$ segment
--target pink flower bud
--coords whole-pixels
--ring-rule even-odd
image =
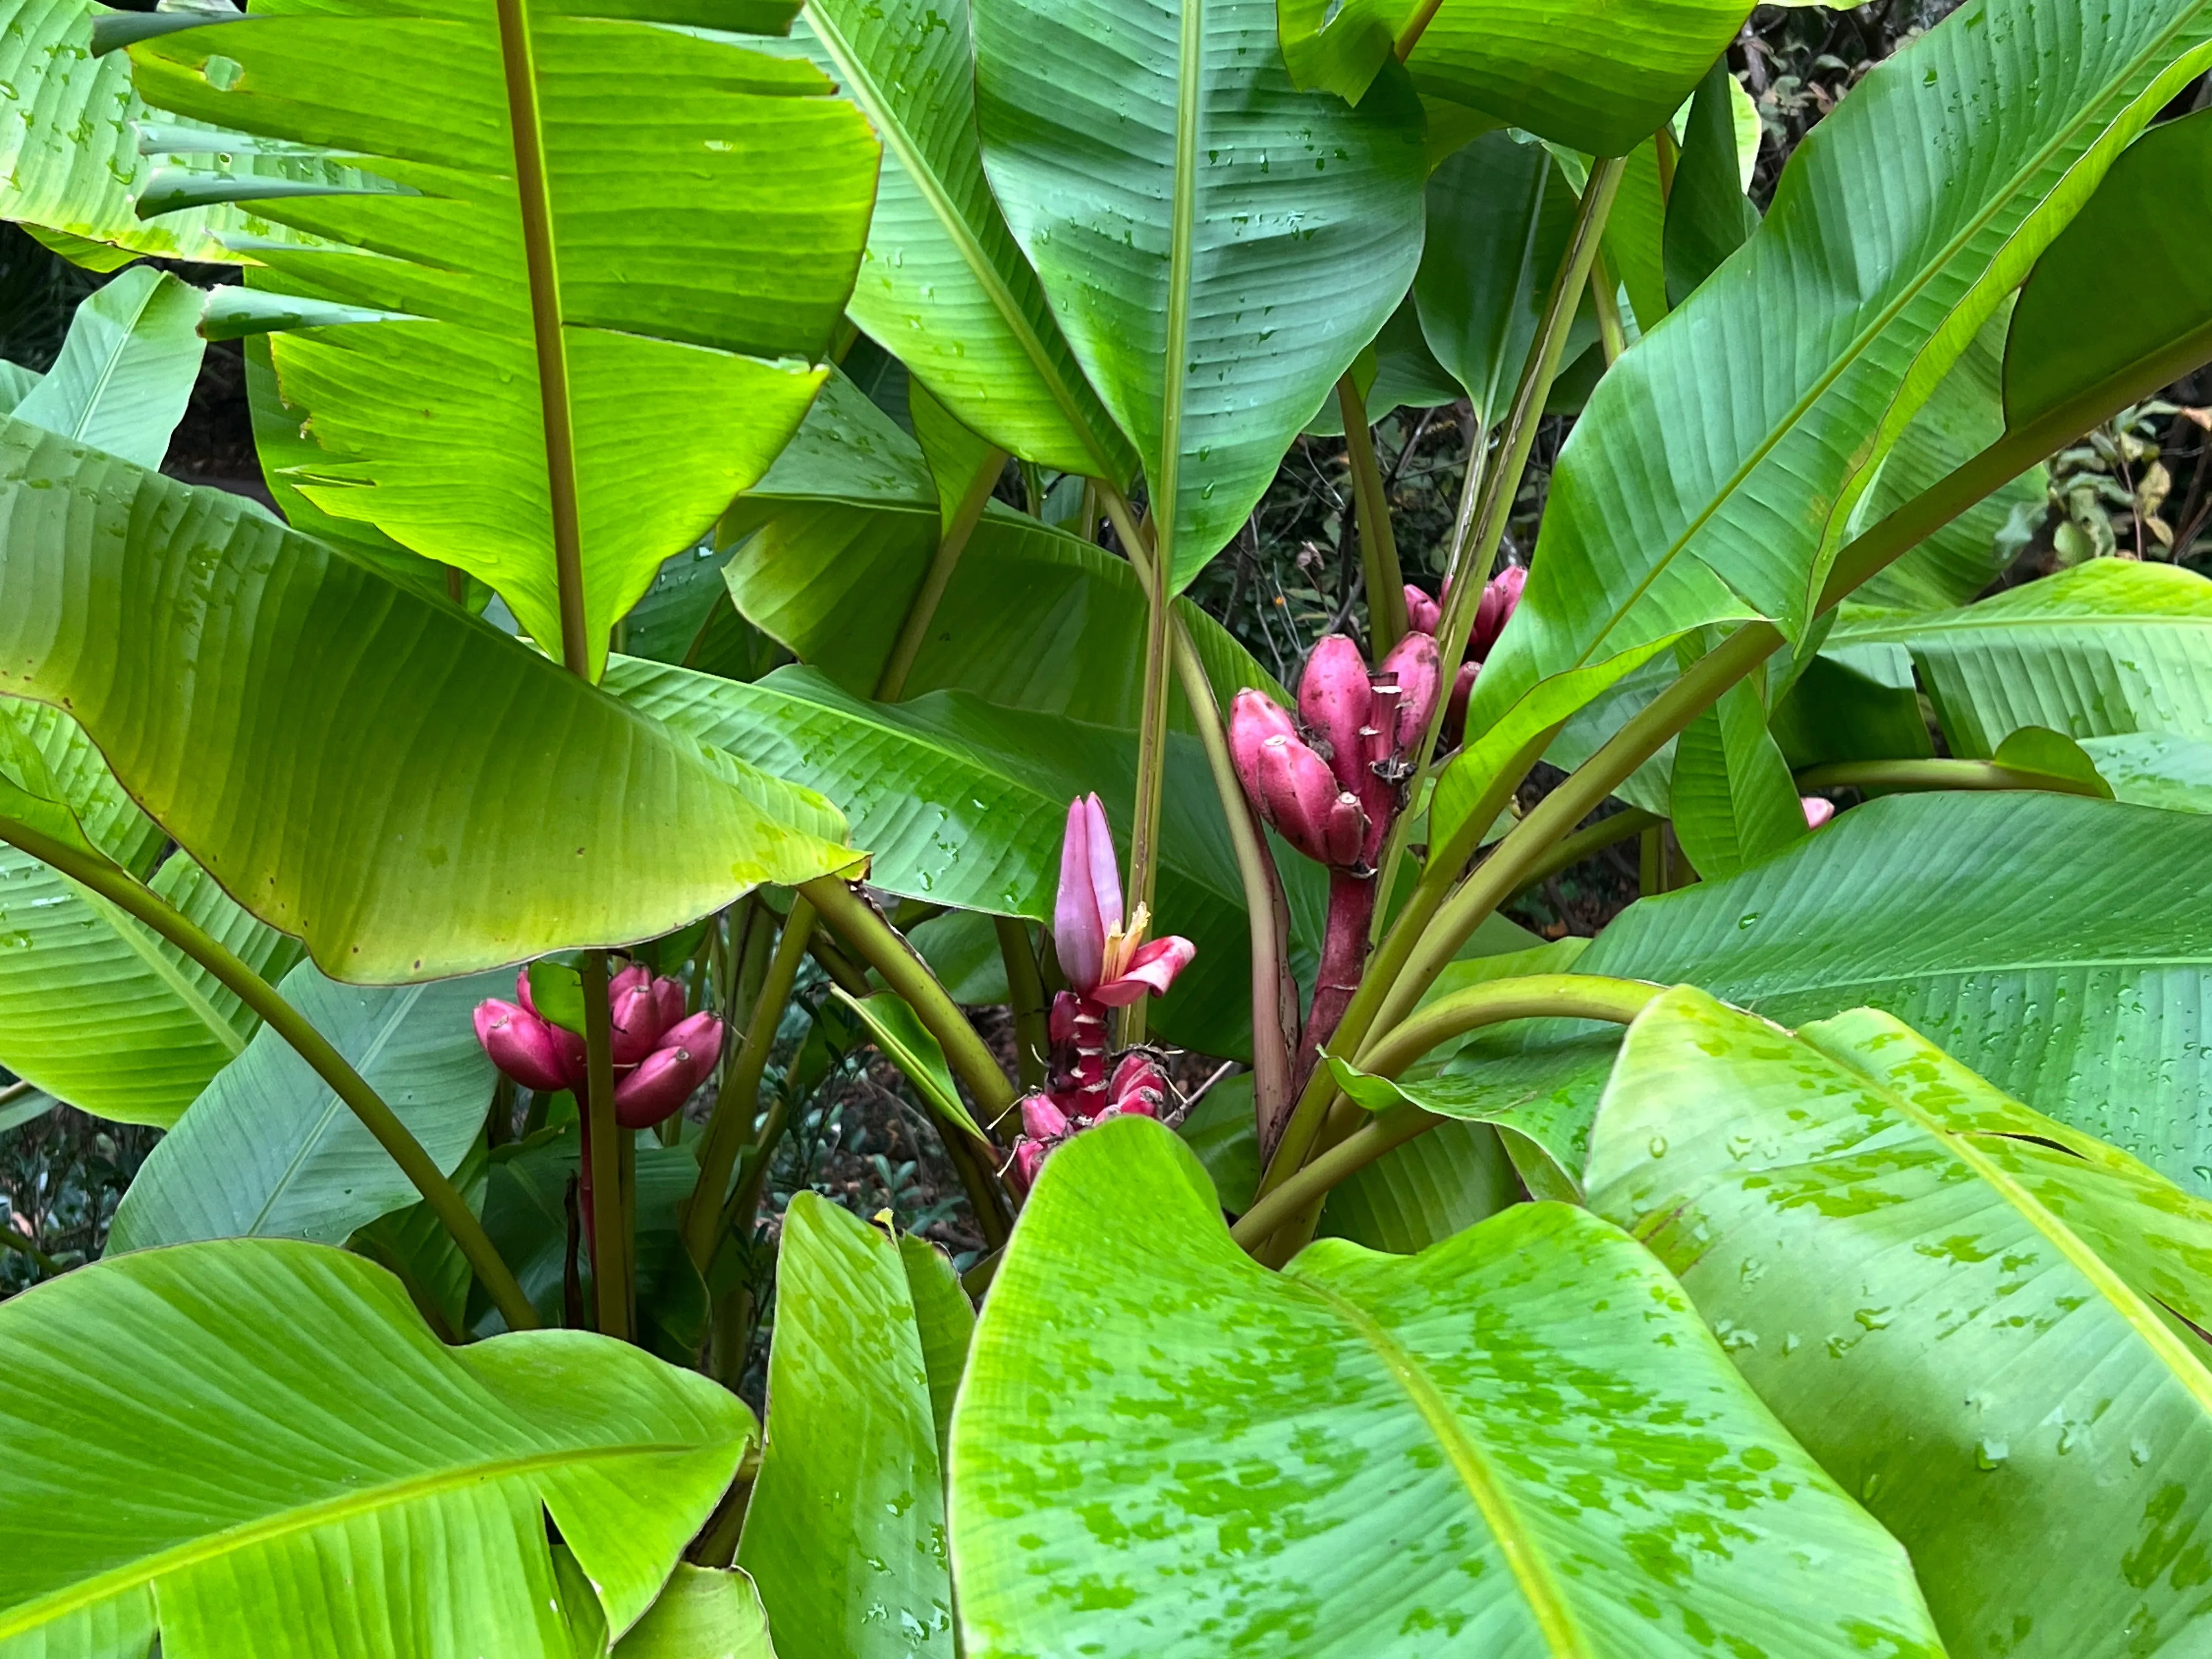
[[[584,1076],[584,1048],[581,1040],[544,1022],[520,1006],[492,999],[479,1005],[474,1013],[474,1026],[480,1042],[501,1073],[525,1086],[543,1092],[577,1087]]]
[[[1801,798],[1801,805],[1808,829],[1817,830],[1834,817],[1835,808],[1833,802],[1824,798],[1808,796]]]
[[[1413,631],[1434,636],[1440,622],[1441,611],[1439,602],[1431,599],[1422,590],[1411,584],[1404,584],[1404,593],[1409,627]]]
[[[1435,703],[1440,678],[1438,654],[1434,639],[1426,633],[1408,634],[1385,658],[1377,672],[1377,679],[1394,675],[1398,690],[1396,717],[1390,747],[1393,758],[1408,760],[1416,753]]]
[[[1070,984],[1079,992],[1089,993],[1103,977],[1108,935],[1120,929],[1123,920],[1121,888],[1115,853],[1102,805],[1095,793],[1071,801],[1064,837],[1060,879],[1054,909],[1054,942],[1060,963]]]
[[[1327,745],[1328,763],[1341,787],[1358,793],[1367,769],[1366,745],[1362,734],[1369,724],[1373,698],[1367,665],[1358,647],[1346,636],[1331,634],[1316,643],[1299,684],[1299,713],[1308,731]]]
[[[1479,606],[1470,641],[1470,654],[1477,660],[1486,659],[1516,608],[1528,578],[1527,569],[1510,565],[1486,585]]]
[[[1024,1097],[1019,1103],[1024,1133],[1036,1140],[1048,1142],[1063,1138],[1072,1131],[1068,1116],[1043,1093],[1033,1093]]]

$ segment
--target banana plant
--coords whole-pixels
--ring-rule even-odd
[[[1753,204],[1735,5],[1148,0],[407,9],[332,3],[113,14],[76,0],[4,0],[2,213],[100,271],[149,252],[234,265],[236,282],[131,266],[87,299],[52,366],[0,369],[0,1014],[1,1086],[162,1132],[86,1266],[40,1252],[36,1196],[7,1216],[43,1281],[0,1305],[0,1649],[61,1655],[1034,1656],[2181,1656],[2205,1644],[2204,1491],[2212,888],[2212,580],[2179,564],[2114,559],[2014,582],[2051,454],[2212,360],[2212,248],[2192,202],[2212,176],[2212,113],[2180,112],[2212,55],[2207,0],[1972,0],[1866,74]],[[1279,680],[1198,599],[1281,469],[1341,441],[1346,610]],[[242,339],[268,507],[158,471],[210,341]],[[1379,415],[1464,398],[1459,495],[1430,586],[1406,581]],[[902,1135],[951,1194],[920,1214],[882,1158],[884,1205],[817,1162],[852,1104],[896,1094]],[[1640,896],[1594,939],[1538,937],[1507,908],[1633,838]]]

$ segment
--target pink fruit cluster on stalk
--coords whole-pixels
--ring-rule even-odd
[[[1071,988],[1056,994],[1050,1008],[1047,1087],[1018,1102],[1023,1122],[1011,1170],[1025,1188],[1052,1147],[1091,1125],[1122,1115],[1160,1115],[1172,1095],[1167,1078],[1151,1053],[1138,1048],[1114,1057],[1108,1035],[1108,1010],[1166,992],[1195,953],[1194,945],[1178,935],[1146,940],[1148,916],[1142,903],[1125,922],[1119,867],[1103,805],[1095,793],[1071,802],[1064,838],[1054,929],[1054,952]]]
[[[711,1073],[723,1041],[723,1023],[708,1012],[685,1017],[684,988],[672,978],[655,978],[645,966],[632,964],[609,981],[611,1051],[617,1080],[613,1105],[617,1121],[629,1128],[649,1127],[678,1109]],[[585,1039],[541,1017],[534,1004],[526,967],[517,974],[518,1004],[494,999],[479,1005],[473,1016],[477,1036],[497,1067],[515,1082],[540,1091],[567,1090],[582,1095],[587,1075]]]
[[[1463,730],[1467,705],[1480,669],[1517,607],[1528,576],[1524,568],[1510,567],[1486,584],[1468,638],[1467,659],[1455,673],[1444,725],[1445,736],[1455,740]],[[1443,602],[1449,598],[1449,586],[1448,580],[1437,599],[1408,583],[1404,588],[1410,627],[1418,632],[1433,635],[1441,624]]]
[[[1229,745],[1239,780],[1261,817],[1300,854],[1335,870],[1371,869],[1399,805],[1401,787],[1437,697],[1439,668],[1434,640],[1425,633],[1409,633],[1371,673],[1357,644],[1343,635],[1328,635],[1316,644],[1299,684],[1299,722],[1261,691],[1243,690],[1232,702]]]

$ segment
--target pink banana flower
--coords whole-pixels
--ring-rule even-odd
[[[1826,823],[1835,816],[1834,802],[1821,797],[1807,796],[1801,798],[1801,805],[1809,830],[1816,830]]]
[[[1115,854],[1103,806],[1095,793],[1071,802],[1063,844],[1060,877],[1054,912],[1054,943],[1062,969],[1075,994],[1109,1007],[1125,1006],[1146,995],[1164,994],[1196,952],[1191,941],[1174,934],[1147,941],[1148,915],[1141,903],[1124,926],[1123,897]]]

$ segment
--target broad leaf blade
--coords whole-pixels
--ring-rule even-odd
[[[514,44],[490,9],[460,14],[305,4],[258,9],[246,21],[159,36],[132,47],[141,93],[170,108],[272,141],[339,147],[407,193],[292,195],[262,203],[262,213],[346,247],[343,252],[263,249],[257,287],[418,318],[279,335],[272,349],[288,396],[313,410],[324,462],[298,482],[317,505],[487,580],[538,641],[563,641],[554,549],[572,540],[581,564],[585,665],[596,673],[611,627],[645,589],[663,559],[696,541],[731,497],[759,477],[804,415],[861,251],[878,155],[861,117],[810,66],[631,15],[585,18],[532,8]],[[513,103],[501,55],[511,43],[529,66],[528,107]],[[532,131],[538,167],[518,163],[515,124]],[[672,0],[670,23],[699,21]]]
[[[1802,635],[1855,503],[1890,444],[2021,276],[2087,197],[2113,158],[2212,53],[2212,15],[2202,0],[2132,0],[2093,18],[2063,0],[1990,0],[1958,11],[1877,68],[1793,157],[1764,227],[1735,258],[1604,379],[1561,454],[1525,599],[1485,668],[1469,721],[1479,731],[1537,679],[1694,623],[1763,614],[1793,638]],[[1894,182],[1882,214],[1851,211],[1857,180],[1875,175]],[[1808,281],[1812,270],[1853,275]]]
[[[1297,92],[1281,63],[1273,0],[1224,0],[1188,10],[1165,0],[974,0],[977,116],[988,179],[1079,363],[1139,455],[1155,501],[1172,586],[1179,592],[1231,538],[1271,481],[1285,449],[1402,297],[1419,258],[1424,156],[1419,104],[1395,74],[1353,109],[1334,99]]]
[[[187,404],[206,345],[197,331],[205,295],[173,276],[140,266],[118,276],[80,302],[53,368],[15,407],[15,417],[150,469],[159,467]]]
[[[1717,1641],[1800,1656],[1940,1653],[1899,1551],[1772,1425],[1663,1272],[1613,1230],[1569,1206],[1522,1206],[1409,1260],[1323,1240],[1277,1275],[1249,1261],[1224,1236],[1212,1189],[1190,1154],[1158,1125],[1129,1119],[1086,1132],[1048,1160],[985,1306],[953,1428],[952,1535],[967,1652],[979,1659],[1074,1649],[1189,1659],[1257,1644],[1306,1656],[1372,1659],[1437,1653],[1440,1632],[1471,1652],[1620,1656],[1704,1652]],[[1725,1552],[1695,1544],[1723,1508],[1730,1530]]]
[[[334,1244],[380,1216],[416,1201],[418,1193],[371,1134],[289,1044],[264,1026],[245,1053],[218,1075],[144,1164],[116,1212],[108,1249],[118,1252],[202,1239],[283,1236]],[[501,973],[392,988],[341,987],[303,963],[286,976],[280,990],[385,1099],[443,1171],[452,1174],[483,1130],[495,1074],[471,1024],[474,1006],[490,996],[512,995],[511,980]]]
[[[1685,987],[1654,1002],[1632,1029],[1599,1116],[1590,1170],[1593,1206],[1640,1234],[1675,1270],[1747,1376],[1827,1468],[1911,1550],[1932,1609],[1954,1653],[1999,1651],[2038,1659],[2108,1651],[2120,1633],[2157,1632],[2159,1646],[2183,1651],[2203,1629],[2200,1568],[2184,1542],[2201,1525],[2212,1454],[2212,1379],[2200,1333],[2180,1323],[2209,1317],[2198,1261],[2212,1241],[2212,1211],[2122,1156],[2017,1105],[1895,1019],[1861,1010],[1791,1036]]]
[[[838,987],[834,994],[863,1022],[879,1049],[911,1083],[931,1110],[951,1127],[986,1139],[969,1113],[945,1060],[942,1048],[909,1006],[896,992],[884,991],[865,997],[854,997]]]
[[[317,1245],[261,1240],[222,1242],[118,1258],[65,1276],[0,1307],[0,1335],[12,1358],[0,1380],[0,1428],[11,1453],[0,1465],[0,1640],[49,1631],[65,1640],[94,1617],[131,1618],[150,1631],[155,1607],[174,1652],[236,1651],[242,1630],[267,1632],[252,1651],[404,1651],[524,1656],[564,1650],[545,1533],[548,1510],[591,1577],[611,1626],[623,1630],[642,1613],[729,1480],[754,1427],[744,1405],[719,1387],[622,1345],[579,1332],[526,1332],[452,1351],[430,1338],[395,1279],[367,1262]],[[177,1502],[143,1502],[149,1466]],[[277,1585],[283,1585],[282,1630],[264,1624]]]
[[[777,1316],[769,1368],[773,1426],[747,1515],[738,1560],[757,1584],[776,1637],[780,1659],[951,1659],[956,1647],[945,1534],[945,1500],[928,1376],[901,1250],[887,1236],[811,1193],[799,1194],[788,1210],[779,1256]]]
[[[2039,725],[2078,738],[2161,731],[2212,739],[2212,580],[2175,565],[2105,558],[1959,609],[1905,617],[1869,613],[1844,618],[1829,636],[1829,647],[1901,644],[1910,650],[1954,755],[1986,759],[2012,731]]]
[[[137,801],[264,921],[303,937],[325,971],[355,982],[390,982],[477,969],[566,946],[657,937],[767,881],[789,883],[852,865],[856,856],[823,839],[842,830],[833,808],[650,722],[455,609],[408,593],[219,491],[191,489],[14,422],[0,430],[0,690],[70,707]],[[422,780],[468,780],[466,786],[425,791]]]
[[[886,5],[817,0],[794,27],[793,40],[866,113],[885,149],[867,251],[848,308],[855,322],[902,360],[969,426],[1011,452],[1042,465],[1126,484],[1135,459],[1069,351],[1034,273],[1015,244],[986,180],[975,129],[973,51],[966,0],[943,5],[902,0]]]

